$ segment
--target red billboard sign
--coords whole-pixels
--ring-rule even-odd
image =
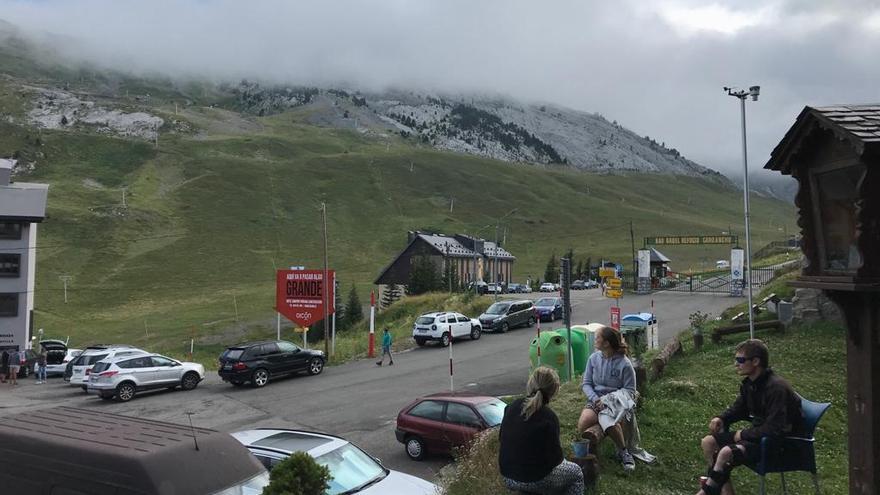
[[[333,270],[328,270],[329,283],[325,283],[323,270],[278,270],[276,274],[276,310],[290,320],[299,325],[305,327],[321,320],[324,315],[324,307],[325,293],[329,306],[327,312],[328,316],[333,314],[335,310],[335,302],[334,285],[335,275]]]
[[[610,319],[611,327],[616,330],[620,330],[620,308],[612,306],[610,309],[611,311],[610,315]]]

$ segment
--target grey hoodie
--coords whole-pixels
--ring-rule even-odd
[[[589,358],[584,371],[582,388],[590,403],[594,403],[603,395],[621,389],[626,389],[636,392],[636,382],[634,368],[629,358],[622,354],[616,354],[609,358],[605,358],[601,351],[596,351]]]

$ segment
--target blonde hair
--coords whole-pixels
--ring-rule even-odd
[[[557,392],[560,385],[560,379],[556,370],[545,366],[542,366],[535,369],[528,381],[526,393],[527,397],[522,412],[522,417],[527,421],[531,416],[548,403]]]

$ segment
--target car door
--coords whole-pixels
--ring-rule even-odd
[[[262,361],[266,363],[267,367],[271,373],[276,374],[286,373],[291,371],[289,365],[283,358],[283,356],[276,343],[261,344],[259,353]]]
[[[300,348],[294,344],[284,341],[279,341],[277,345],[280,355],[280,360],[284,363],[283,365],[286,370],[295,371],[300,371],[306,369],[308,362],[308,355]]]
[[[471,323],[469,318],[461,314],[456,314],[457,325],[457,336],[469,336],[471,329]]]
[[[138,356],[126,361],[125,368],[128,372],[135,380],[139,388],[150,388],[154,387],[157,381],[157,373],[150,356]]]
[[[178,362],[163,356],[152,356],[151,359],[155,372],[155,380],[154,385],[159,386],[171,384],[176,384],[180,382],[182,375],[183,368]]]
[[[406,432],[416,434],[423,439],[428,450],[432,452],[447,452],[450,446],[448,436],[445,432],[446,424],[443,420],[447,402],[439,400],[424,400],[410,409],[407,413]]]
[[[476,412],[468,405],[450,401],[447,405],[444,421],[445,425],[444,430],[446,437],[446,443],[452,448],[461,447],[466,445],[473,439],[475,435],[485,427]]]

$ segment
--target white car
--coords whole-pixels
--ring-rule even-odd
[[[539,289],[540,292],[553,292],[558,289],[556,289],[554,284],[552,283],[542,283]]]
[[[418,345],[422,346],[429,341],[439,341],[443,347],[447,347],[454,338],[469,337],[472,341],[480,338],[482,330],[479,320],[470,318],[459,313],[449,312],[431,312],[423,315],[416,319],[413,328],[413,338]]]
[[[92,367],[88,383],[88,392],[97,394],[103,399],[108,400],[114,398],[122,403],[132,399],[137,392],[154,389],[173,389],[180,386],[182,390],[193,390],[205,377],[204,366],[198,363],[182,362],[158,354],[121,355],[100,361]]]
[[[317,463],[329,469],[331,477],[326,495],[352,494],[369,495],[434,495],[439,493],[439,488],[432,483],[410,475],[387,469],[376,459],[345,439],[330,435],[301,431],[281,429],[258,429],[237,432],[230,434],[248,448],[255,457],[269,470],[293,453],[298,452],[305,452],[315,459]]]
[[[141,349],[126,345],[99,345],[88,347],[75,358],[67,364],[71,369],[69,379],[65,370],[65,380],[68,380],[71,386],[81,387],[85,391],[87,391],[91,369],[94,364],[100,361],[113,358],[119,356],[129,356],[139,354],[146,354],[147,352]]]
[[[47,376],[59,375],[63,375],[66,367],[70,361],[76,358],[83,350],[78,349],[66,349],[65,354],[60,363],[49,364],[47,361],[46,370]]]

